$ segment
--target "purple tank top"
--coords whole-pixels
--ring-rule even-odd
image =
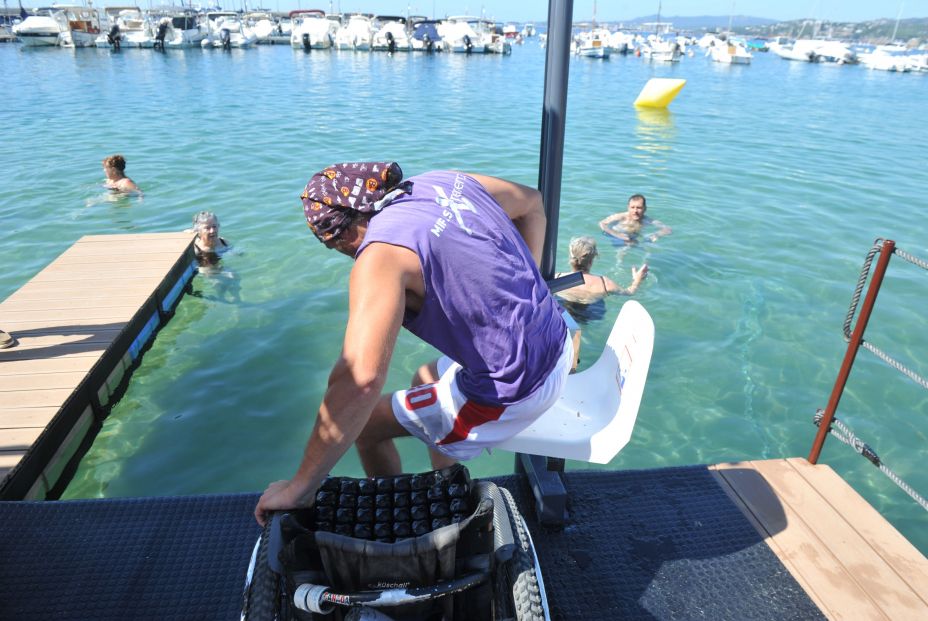
[[[419,255],[425,286],[425,298],[420,312],[407,311],[402,325],[463,367],[457,380],[463,394],[477,403],[507,405],[524,399],[544,382],[560,356],[566,337],[566,325],[520,234],[496,200],[474,179],[461,173],[442,171],[412,177],[412,193],[401,196],[372,218],[356,257],[371,243],[382,242],[405,247]]]

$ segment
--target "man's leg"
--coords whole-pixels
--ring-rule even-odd
[[[409,432],[397,421],[392,408],[392,393],[383,394],[374,409],[368,422],[355,443],[364,469],[368,476],[394,476],[402,473],[401,459],[392,438],[410,436]]]
[[[439,378],[436,361],[422,366],[413,377],[411,387],[419,386],[419,385],[436,383]],[[452,466],[458,461],[434,449],[429,448],[430,461],[433,469],[440,469]]]

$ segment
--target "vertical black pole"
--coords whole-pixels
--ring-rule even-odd
[[[556,256],[559,204],[561,187],[571,35],[573,0],[550,0],[547,27],[546,62],[543,103],[541,145],[538,186],[543,196],[547,220],[547,224],[541,268],[544,279],[552,279],[556,270]]]
[[[538,187],[543,196],[547,223],[541,267],[542,276],[547,280],[553,278],[555,272],[559,206],[562,172],[572,20],[573,0],[549,0],[543,104]],[[567,492],[560,475],[564,467],[564,461],[517,453],[516,458],[516,472],[525,474],[536,501],[536,515],[541,523],[550,526],[563,526],[567,519]]]

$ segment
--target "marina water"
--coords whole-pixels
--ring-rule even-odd
[[[253,491],[294,473],[340,346],[347,314],[348,259],[322,248],[305,227],[298,196],[311,173],[337,160],[395,159],[409,176],[435,168],[457,168],[536,185],[545,53],[532,39],[509,57],[311,52],[273,46],[231,51],[65,50],[0,46],[0,75],[4,75],[0,200],[0,298],[10,295],[84,234],[183,230],[198,210],[214,210],[233,249],[219,274],[199,274],[168,325],[160,331],[65,493],[66,499]],[[927,75],[884,73],[863,68],[800,64],[757,53],[751,66],[715,65],[698,53],[676,65],[653,65],[635,56],[571,60],[558,252],[559,269],[566,269],[566,246],[573,235],[594,234],[601,250],[593,269],[627,285],[631,267],[647,261],[652,271],[637,295],[655,320],[657,342],[633,440],[607,468],[642,468],[807,455],[814,435],[813,413],[826,404],[846,347],[841,329],[863,259],[876,237],[894,238],[900,248],[926,259]],[[914,383],[862,351],[837,414],[923,495],[928,492],[925,462],[928,395]],[[925,272],[894,258],[867,334],[869,339],[926,377]],[[848,447],[830,438],[822,456],[924,552],[928,552],[925,512]],[[613,247],[596,225],[638,191],[648,196],[649,214],[673,227],[673,235],[637,247]],[[636,110],[631,103],[650,77],[685,78],[688,83],[669,111]],[[126,155],[128,173],[146,191],[143,198],[114,197],[102,188],[101,158],[114,152]],[[391,366],[388,388],[399,389],[434,351],[403,333]],[[596,360],[623,300],[610,298],[605,319],[583,326],[582,368]],[[513,455],[500,451],[468,463],[475,477],[511,472]],[[413,440],[399,443],[408,472],[429,469],[425,451]],[[336,475],[363,474],[354,450],[337,465]]]

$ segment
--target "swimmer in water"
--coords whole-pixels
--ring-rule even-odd
[[[610,215],[600,222],[600,227],[605,234],[623,241],[627,244],[635,244],[646,227],[657,227],[656,231],[647,235],[648,241],[654,242],[661,237],[672,233],[672,229],[659,221],[646,216],[647,207],[645,197],[640,194],[635,194],[628,199],[627,212]]]
[[[116,154],[104,158],[102,162],[103,168],[106,178],[104,184],[106,187],[119,192],[130,193],[132,192],[141,193],[140,189],[133,180],[125,175],[126,160],[122,155]]]

